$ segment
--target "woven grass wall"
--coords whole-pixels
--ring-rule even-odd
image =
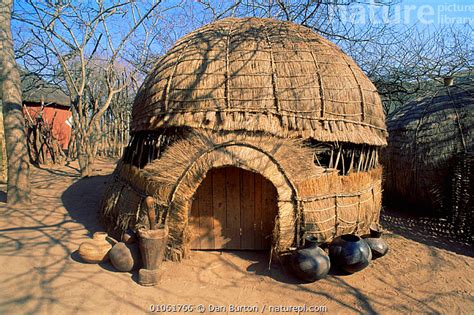
[[[339,176],[337,172],[327,172],[316,178],[306,180],[297,184],[303,214],[302,231],[306,234],[316,236],[319,241],[326,242],[341,234],[354,233],[360,235],[368,233],[370,224],[374,222],[379,222],[381,206],[381,195],[382,191],[381,184],[382,168],[379,166],[367,172],[352,173],[346,176]]]
[[[170,145],[161,158],[150,163],[142,169],[128,164],[120,164],[115,172],[113,182],[106,191],[100,214],[102,220],[106,226],[115,228],[119,234],[129,227],[149,226],[141,203],[148,194],[155,198],[159,212],[158,217],[169,226],[170,234],[169,254],[172,260],[180,260],[186,253],[188,216],[192,197],[209,170],[216,167],[234,166],[258,173],[272,182],[278,193],[278,206],[279,210],[274,243],[276,251],[284,251],[295,244],[296,231],[298,217],[297,208],[297,192],[293,183],[300,182],[304,179],[319,176],[325,169],[316,166],[310,149],[302,145],[301,141],[244,133],[237,134],[231,133],[226,134],[201,131],[193,131],[184,139],[179,140]]]
[[[469,153],[467,154],[460,154],[455,157],[451,187],[451,194],[448,214],[449,220],[446,230],[455,237],[470,244],[474,244],[474,191],[473,187],[474,183],[474,153]]]
[[[120,164],[116,171],[113,182],[108,187],[101,210],[101,216],[105,225],[114,229],[119,235],[129,227],[136,229],[141,226],[149,227],[142,200],[149,194],[157,200],[158,217],[169,226],[170,236],[168,255],[170,259],[179,260],[186,255],[189,236],[187,232],[188,218],[192,197],[210,169],[225,166],[235,166],[258,173],[272,182],[278,193],[278,214],[273,243],[275,252],[284,252],[299,244],[302,237],[308,233],[316,235],[321,242],[329,241],[337,234],[367,232],[370,223],[378,221],[381,205],[381,169],[378,167],[367,172],[354,172],[346,176],[340,176],[337,170],[320,167],[314,163],[312,150],[300,141],[247,134],[200,132],[194,131],[185,138],[172,143],[162,157],[150,163],[141,169],[130,164]]]

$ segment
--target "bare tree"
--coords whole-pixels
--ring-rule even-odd
[[[396,106],[429,90],[432,79],[454,74],[472,67],[472,27],[467,26],[460,33],[458,28],[434,30],[422,30],[418,27],[378,21],[371,18],[371,10],[378,8],[390,15],[391,10],[400,0],[215,0],[169,2],[156,0],[152,2],[122,1],[91,1],[87,3],[70,1],[42,2],[27,0],[17,5],[15,17],[21,24],[18,30],[17,57],[28,70],[48,76],[71,94],[74,123],[74,144],[70,148],[76,148],[83,176],[90,173],[90,165],[96,154],[115,155],[116,149],[125,141],[130,107],[133,91],[150,69],[153,63],[175,40],[191,30],[213,20],[230,16],[246,16],[269,17],[295,22],[310,28],[337,43],[346,52],[353,57],[376,85],[383,98],[387,113]]]
[[[214,20],[229,16],[251,16],[272,18],[289,21],[305,26],[312,29],[320,34],[329,38],[336,42],[341,41],[375,41],[381,36],[392,29],[391,25],[380,23],[375,23],[365,15],[371,12],[363,10],[364,6],[371,5],[378,7],[385,7],[388,9],[401,1],[399,0],[381,0],[377,1],[369,0],[246,0],[220,1],[198,0],[198,2],[208,14],[210,20]],[[202,16],[197,17],[202,19]]]
[[[433,92],[437,85],[441,84],[445,77],[460,77],[468,75],[474,68],[474,50],[472,45],[473,31],[471,25],[458,25],[424,29],[415,26],[396,33],[387,34],[386,44],[375,45],[371,43],[354,43],[351,50],[354,57],[374,83],[383,99],[385,112],[389,114],[401,105],[412,100]]]
[[[6,148],[8,164],[7,201],[11,205],[30,202],[29,167],[29,163],[26,144],[24,119],[22,111],[21,88],[20,76],[15,62],[11,29],[11,20],[12,0],[5,0],[0,2],[0,45],[1,75],[0,79],[2,100]]]
[[[93,154],[96,155],[112,157],[116,158],[121,156],[123,147],[128,143],[128,127],[130,119],[131,107],[135,93],[138,88],[134,76],[130,76],[131,71],[122,65],[115,65],[116,69],[114,70],[117,75],[118,85],[125,87],[115,95],[111,101],[110,105],[97,123],[97,140],[93,145]],[[106,97],[107,85],[103,71],[104,68],[100,60],[93,61],[96,65],[95,69],[91,69],[90,79],[85,93],[89,103],[94,104],[99,100]]]
[[[106,2],[97,0],[94,4],[89,3],[86,5],[80,2],[39,2],[30,0],[20,5],[15,17],[28,27],[32,35],[29,39],[37,47],[41,55],[36,65],[44,69],[54,63],[50,59],[55,60],[60,67],[52,72],[64,79],[63,83],[71,97],[76,147],[82,176],[89,176],[94,159],[100,131],[100,121],[118,94],[132,82],[140,69],[130,63],[128,57],[133,54],[138,63],[143,62],[150,50],[148,45],[155,39],[150,34],[150,29],[160,20],[163,10],[158,10],[162,0],[150,2],[122,1]],[[123,71],[117,72],[119,64],[128,64],[126,75],[131,80],[122,80]],[[100,71],[101,83],[101,93],[92,93],[98,84],[93,80],[97,77],[96,73]],[[141,46],[137,45],[138,40],[142,40]]]
[[[388,114],[401,104],[430,92],[433,88],[435,83],[444,77],[461,75],[459,73],[472,72],[474,56],[472,25],[464,24],[443,27],[430,25],[424,27],[405,21],[406,17],[394,14],[395,5],[400,4],[399,0],[249,0],[220,1],[198,0],[199,4],[207,14],[209,21],[227,16],[256,16],[273,18],[295,22],[310,28],[335,42],[356,61],[365,73],[372,79],[383,99],[385,111]]]

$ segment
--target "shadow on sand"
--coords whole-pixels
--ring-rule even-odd
[[[98,211],[103,193],[109,180],[112,175],[103,175],[99,176],[94,176],[80,179],[68,187],[63,193],[61,197],[64,206],[73,220],[84,225],[91,237],[94,232],[103,230],[99,223],[98,216]]]
[[[470,257],[474,257],[474,247],[468,244],[459,241],[454,238],[449,236],[449,232],[446,228],[442,218],[419,217],[405,213],[395,208],[384,208],[384,209],[381,215],[381,222],[383,226],[391,231],[404,237],[420,243],[453,252]]]

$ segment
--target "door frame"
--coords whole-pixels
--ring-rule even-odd
[[[186,249],[189,241],[187,228],[192,197],[202,181],[205,175],[210,169],[228,166],[233,166],[259,174],[269,180],[277,190],[278,198],[278,215],[275,223],[279,237],[274,242],[272,246],[276,252],[282,252],[291,249],[295,243],[300,217],[298,213],[298,199],[297,190],[278,161],[268,152],[250,143],[234,141],[228,141],[224,143],[209,143],[209,147],[198,156],[192,159],[184,170],[171,191],[168,205],[167,222],[170,227],[170,237],[173,244]]]

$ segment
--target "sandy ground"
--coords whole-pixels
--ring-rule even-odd
[[[391,249],[388,255],[375,261],[366,269],[353,275],[342,275],[334,270],[326,279],[310,284],[303,284],[285,273],[276,262],[268,271],[267,254],[255,252],[194,252],[193,257],[180,264],[166,262],[163,267],[167,271],[159,287],[150,288],[138,286],[136,274],[115,272],[110,264],[94,265],[81,263],[76,251],[80,243],[100,228],[97,224],[96,213],[104,187],[114,166],[112,162],[101,161],[96,167],[97,176],[80,180],[74,167],[57,167],[33,170],[32,179],[34,203],[29,207],[11,210],[4,205],[5,193],[0,194],[0,314],[44,313],[53,314],[80,313],[139,313],[150,312],[150,304],[203,304],[209,311],[209,305],[226,307],[227,312],[231,312],[230,305],[258,306],[260,312],[264,306],[266,312],[273,306],[326,306],[329,313],[387,313],[474,314],[474,255],[473,248],[421,232],[415,219],[405,219],[394,212],[384,212],[383,221],[389,231],[385,237]]]

